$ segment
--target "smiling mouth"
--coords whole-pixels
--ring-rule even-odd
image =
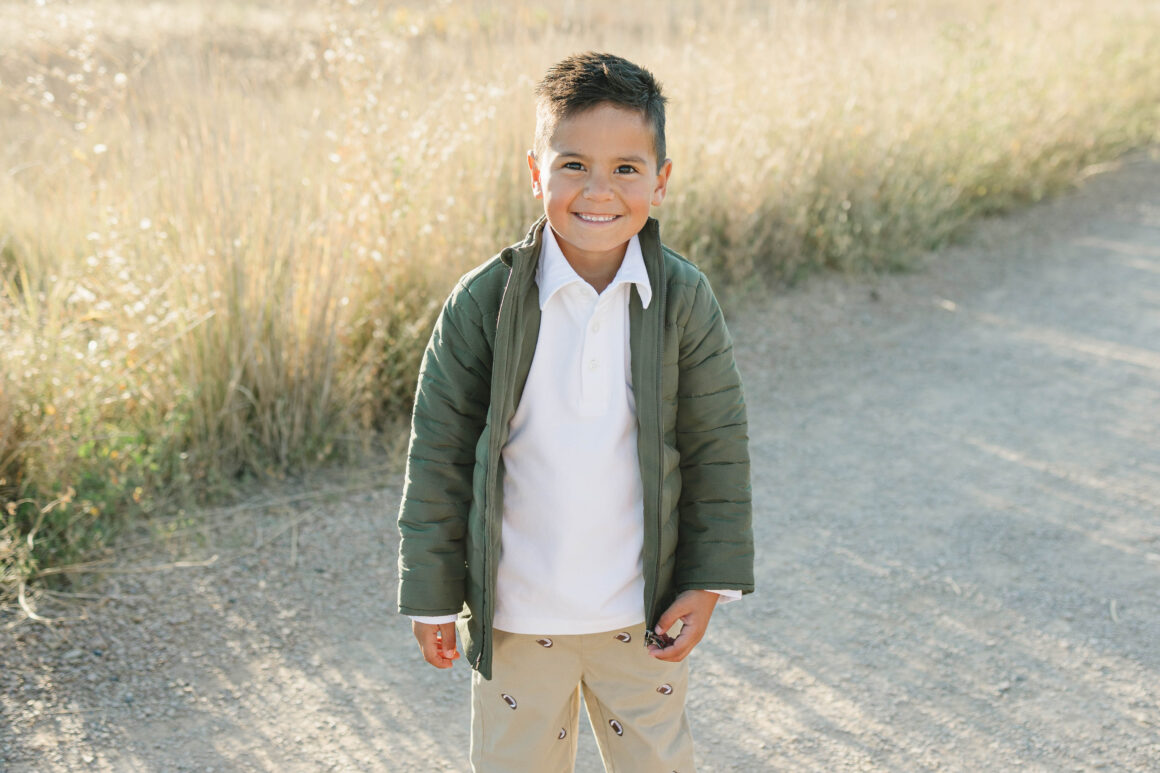
[[[611,222],[619,217],[618,215],[599,215],[579,213],[574,213],[577,218],[589,223],[606,223]]]

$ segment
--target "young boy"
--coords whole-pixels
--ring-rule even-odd
[[[689,651],[701,640],[719,596],[735,598],[754,589],[746,412],[728,330],[707,280],[692,264],[662,245],[650,209],[665,198],[672,167],[665,154],[664,99],[651,73],[617,56],[589,53],[567,58],[551,68],[539,86],[535,148],[528,156],[533,194],[544,202],[544,214],[523,240],[461,278],[443,308],[424,357],[416,398],[399,527],[401,531],[399,609],[410,617],[425,660],[444,669],[457,660],[456,623],[473,669],[471,760],[475,771],[571,771],[581,693],[608,771],[692,771],[695,764],[685,706]]]

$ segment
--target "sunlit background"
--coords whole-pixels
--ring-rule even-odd
[[[651,68],[670,96],[668,141],[675,168],[669,198],[658,212],[667,242],[705,267],[717,286],[757,294],[820,270],[860,271],[902,269],[917,253],[946,243],[974,219],[1061,191],[1095,165],[1160,137],[1160,5],[1142,0],[1069,0],[898,2],[471,2],[0,2],[0,602],[52,567],[93,554],[125,521],[185,502],[230,495],[244,479],[289,475],[335,460],[351,463],[396,444],[434,312],[457,276],[520,237],[536,214],[523,159],[533,131],[532,87],[549,64],[572,52],[610,50]]]

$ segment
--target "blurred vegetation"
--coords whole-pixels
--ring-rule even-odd
[[[457,275],[520,237],[536,214],[523,160],[533,132],[532,86],[549,64],[571,51],[610,50],[647,65],[660,77],[670,97],[669,147],[676,166],[669,198],[659,212],[667,241],[731,286],[773,286],[819,270],[864,271],[902,268],[919,252],[940,246],[974,218],[1041,198],[1072,185],[1083,168],[1157,139],[1160,111],[1160,6],[1144,0],[990,2],[770,2],[549,4],[455,0],[422,3],[56,2],[0,2],[0,154],[0,550],[0,603],[56,568],[100,552],[118,528],[176,503],[229,494],[243,478],[286,475],[332,460],[353,459],[382,443],[409,407],[417,365],[435,311]]]

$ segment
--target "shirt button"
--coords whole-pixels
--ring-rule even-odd
[[[591,372],[598,368],[598,361],[595,359],[591,359],[588,363],[588,368]]]
[[[596,321],[592,323],[591,327],[591,331],[594,333],[598,332],[600,329],[600,322]]]

